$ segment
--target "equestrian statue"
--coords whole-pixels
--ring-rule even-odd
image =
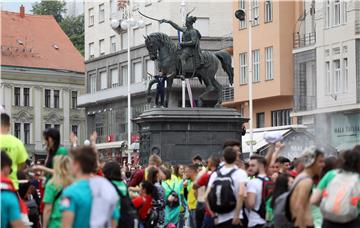
[[[148,18],[159,21],[161,23],[168,23],[174,28],[182,33],[182,40],[179,44],[179,47],[175,44],[169,36],[163,33],[153,33],[145,37],[145,44],[151,60],[156,61],[159,70],[168,76],[165,106],[166,106],[169,98],[169,90],[172,87],[173,79],[181,79],[197,77],[201,84],[206,84],[205,92],[200,95],[198,105],[202,107],[204,102],[211,94],[215,93],[217,101],[216,106],[220,106],[222,102],[222,85],[214,78],[220,64],[228,76],[231,85],[233,82],[233,69],[231,65],[231,55],[225,50],[221,50],[216,52],[202,51],[200,48],[201,33],[193,27],[193,25],[197,18],[189,15],[191,12],[186,15],[186,22],[185,27],[181,27],[172,21],[163,19],[158,20],[139,13]],[[151,98],[150,94],[152,85],[158,82],[154,79],[150,81],[147,91],[148,101],[151,102]]]

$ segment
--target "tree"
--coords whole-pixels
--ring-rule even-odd
[[[33,14],[38,15],[50,15],[54,16],[55,20],[59,23],[63,20],[63,16],[62,15],[66,12],[65,5],[66,5],[65,1],[51,0],[41,0],[41,2],[39,3],[37,2],[32,5],[32,10]]]
[[[59,23],[62,29],[67,35],[75,47],[80,51],[83,56],[84,54],[84,15],[80,15],[76,17],[67,17],[63,19],[61,23]]]

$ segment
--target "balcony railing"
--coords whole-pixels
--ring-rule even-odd
[[[306,47],[312,45],[316,43],[316,33],[309,33],[303,34],[295,33],[294,36],[294,48],[299,48]]]
[[[233,101],[234,99],[234,88],[232,87],[224,87],[222,93],[223,97],[223,101]]]

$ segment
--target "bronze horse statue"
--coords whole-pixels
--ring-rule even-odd
[[[201,107],[206,99],[210,94],[215,93],[217,98],[216,106],[220,106],[222,102],[222,85],[215,79],[215,75],[218,69],[220,63],[223,69],[227,73],[230,84],[233,84],[233,69],[231,65],[231,55],[225,50],[221,50],[216,52],[202,51],[201,53],[204,59],[204,63],[192,71],[186,72],[185,75],[180,75],[182,71],[181,66],[179,49],[169,36],[163,33],[153,33],[145,37],[145,44],[151,60],[156,61],[158,65],[158,69],[168,75],[167,89],[171,89],[174,78],[182,79],[187,78],[197,77],[201,84],[206,84],[205,92],[200,95],[198,105]],[[151,102],[151,98],[150,94],[152,85],[156,83],[154,79],[150,81],[147,91],[148,102]],[[169,92],[167,91],[165,104],[167,104],[169,96]],[[189,64],[195,64],[190,62]]]

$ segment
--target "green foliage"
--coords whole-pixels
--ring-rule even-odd
[[[65,1],[49,0],[41,0],[41,2],[39,3],[37,2],[32,5],[32,10],[33,14],[38,15],[50,15],[54,16],[55,19],[59,24],[63,19],[62,13],[63,15],[66,11],[65,6],[66,5]]]
[[[60,24],[60,25],[62,29],[67,35],[75,47],[80,51],[83,56],[84,54],[84,15],[80,15],[76,17],[66,17]]]

